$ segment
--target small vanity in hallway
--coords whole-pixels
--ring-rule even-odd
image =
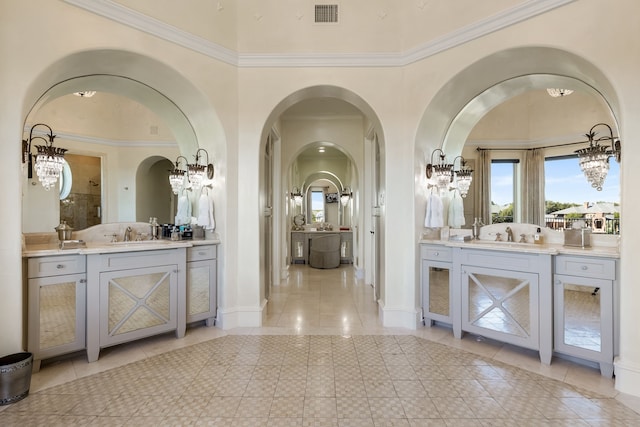
[[[340,245],[339,249],[340,255],[340,264],[349,264],[353,263],[353,256],[352,252],[353,244],[352,231],[348,230],[330,231],[321,231],[304,230],[300,231],[291,231],[291,264],[309,264],[309,254],[313,239],[317,237],[335,234],[340,234]]]

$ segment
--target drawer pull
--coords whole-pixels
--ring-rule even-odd
[[[439,252],[434,252],[433,255],[435,256],[439,256]]]
[[[588,269],[588,266],[584,265],[582,265],[581,268],[584,272],[585,271]]]
[[[205,251],[202,251],[198,252],[198,256],[199,255],[203,256],[207,254],[206,253]]]
[[[63,269],[66,267],[62,264],[59,264],[55,266],[57,267],[55,268],[59,269]]]

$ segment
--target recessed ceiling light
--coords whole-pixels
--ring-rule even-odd
[[[547,88],[547,91],[550,96],[555,97],[561,97],[570,95],[574,91],[569,89],[555,88]]]
[[[77,92],[72,93],[77,96],[85,98],[89,98],[95,95],[96,91],[81,91]]]

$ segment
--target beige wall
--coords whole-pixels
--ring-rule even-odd
[[[452,31],[509,6],[536,2],[497,1],[487,2],[457,1],[449,8],[438,10],[434,2],[361,1],[356,13],[355,3],[343,1],[345,21],[333,30],[303,27],[304,20],[295,18],[292,3],[275,0],[220,2],[238,25],[221,28],[219,34],[207,34],[202,19],[193,31],[232,47],[236,29],[239,66],[135,29],[62,2],[13,0],[0,5],[0,56],[5,59],[0,66],[0,140],[4,141],[6,159],[19,159],[19,142],[26,112],[56,79],[97,67],[137,77],[175,101],[192,123],[200,145],[206,147],[216,160],[216,204],[221,215],[222,267],[221,312],[232,326],[254,326],[260,319],[260,173],[261,151],[266,133],[277,120],[273,113],[283,100],[300,90],[317,85],[329,85],[346,89],[345,96],[359,96],[367,119],[373,122],[383,147],[383,234],[394,236],[384,239],[383,278],[387,288],[380,303],[386,326],[416,327],[417,307],[416,243],[420,230],[416,206],[422,202],[419,188],[427,155],[442,142],[447,125],[457,110],[505,72],[500,68],[484,68],[449,92],[447,104],[437,94],[459,73],[481,59],[509,49],[536,46],[556,48],[582,58],[593,67],[567,70],[602,92],[616,114],[623,142],[622,179],[622,218],[632,218],[640,203],[632,188],[640,177],[640,171],[631,164],[640,150],[633,142],[640,133],[640,90],[637,84],[640,53],[640,28],[635,21],[640,7],[635,0],[617,0],[614,7],[597,0],[580,0],[442,51],[421,44],[434,40],[435,30]],[[617,388],[640,396],[640,342],[637,330],[640,290],[634,284],[635,272],[630,261],[640,249],[639,241],[623,237],[621,272],[621,355],[617,365]],[[22,331],[12,325],[22,316],[21,272],[15,266],[20,265],[20,229],[9,230],[0,248],[0,291],[4,296],[0,304],[0,353],[16,351],[22,347]],[[85,63],[56,62],[74,53],[106,48],[134,53],[128,60]],[[339,55],[310,59],[343,64],[336,67],[303,66],[304,58],[284,54],[316,51]],[[20,163],[7,161],[0,172],[4,182],[18,182]],[[5,206],[20,206],[20,186],[11,186],[4,192]],[[177,14],[172,24],[186,27],[183,4],[165,2],[165,6]],[[261,65],[246,66],[253,52],[273,53]],[[0,212],[0,220],[8,224],[16,213],[4,206]],[[624,222],[623,227],[630,237],[638,233],[636,222]],[[541,73],[553,67],[552,62],[539,62]],[[512,63],[509,72],[516,76],[520,63]],[[280,67],[271,66],[270,61],[279,61]]]

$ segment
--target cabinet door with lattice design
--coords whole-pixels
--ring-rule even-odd
[[[177,265],[166,265],[162,266],[105,272],[100,274],[100,346],[104,346],[128,341],[176,329],[177,325]]]
[[[538,275],[533,273],[493,269],[471,266],[462,266],[462,329],[474,333],[505,342],[533,349],[539,349],[539,314]]]

